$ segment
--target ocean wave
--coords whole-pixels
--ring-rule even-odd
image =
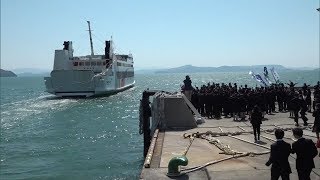
[[[55,111],[64,110],[62,109],[68,108],[68,104],[76,103],[78,101],[74,99],[63,99],[47,100],[47,96],[40,96],[36,98],[27,99],[1,105],[1,113],[0,111],[1,119],[1,127],[6,128],[12,128],[15,123],[16,125],[16,121],[20,121],[28,119],[36,119],[34,118],[29,118],[27,117],[38,115],[42,113],[46,113],[46,112],[54,110]]]

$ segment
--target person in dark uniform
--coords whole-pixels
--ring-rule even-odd
[[[293,83],[291,80],[290,83],[286,83],[288,86],[289,84],[290,90],[291,91],[295,92],[294,91],[294,86],[298,83]]]
[[[315,105],[318,103],[320,103],[320,88],[317,84],[315,87],[314,85],[314,93],[313,91],[314,95],[313,106],[313,110],[315,110]]]
[[[275,129],[275,134],[277,141],[271,145],[271,149],[270,156],[269,160],[266,162],[266,166],[270,166],[272,163],[271,172],[271,180],[278,180],[281,175],[282,180],[287,180],[291,179],[289,177],[290,173],[292,173],[288,158],[291,152],[291,145],[283,140],[284,135],[284,131],[281,129]]]
[[[191,97],[191,102],[193,105],[198,111],[200,114],[199,107],[199,94],[198,96],[199,92],[198,94],[198,88],[196,87],[197,88],[193,90]]]
[[[315,110],[312,115],[315,119],[314,118],[313,132],[317,133],[316,134],[317,139],[319,140],[320,124],[320,103],[319,103],[315,105],[317,106],[316,107]]]
[[[304,85],[302,87],[303,95],[306,96],[307,92],[308,89],[310,85],[307,85],[305,82]]]
[[[305,101],[306,101],[308,108],[308,112],[311,112],[311,103],[312,105],[311,96],[311,91],[312,90],[308,89],[306,95]]]
[[[189,76],[190,75],[187,75],[185,81],[184,79],[183,83],[184,81],[183,92],[189,101],[191,101],[191,98],[192,92],[194,88],[192,86],[192,82]]]
[[[200,112],[201,116],[205,116],[204,106],[204,102],[205,102],[204,98],[205,94],[204,96],[204,92],[203,88],[201,88],[198,96],[199,100],[199,114]]]
[[[302,137],[303,135],[303,130],[300,128],[295,128],[291,131],[293,132],[293,136],[298,140],[292,143],[292,154],[296,153],[297,156],[296,161],[296,167],[298,174],[299,180],[310,180],[310,174],[312,170],[315,166],[313,159],[317,154],[317,149],[314,143],[311,139],[306,139]]]
[[[299,116],[299,114],[298,114],[300,110],[301,106],[301,104],[300,106],[301,102],[299,98],[298,99],[298,94],[296,94],[295,93],[294,98],[291,99],[290,104],[290,110],[292,110],[293,111],[295,124],[297,126],[299,126],[298,122]]]
[[[306,113],[308,109],[307,103],[306,102],[303,98],[302,96],[300,99],[299,97],[300,102],[301,112],[300,110],[301,117],[304,122],[304,126],[307,126],[308,125],[307,120],[308,122],[308,118],[306,117]]]
[[[212,114],[211,96],[211,92],[207,91],[206,90],[205,97],[205,113],[208,119],[211,118]]]
[[[284,105],[285,93],[283,89],[284,88],[280,88],[277,92],[277,97],[279,112],[283,112],[284,110]]]
[[[259,141],[260,139],[260,127],[262,123],[262,113],[258,106],[254,106],[253,111],[251,115],[250,124],[251,122],[253,129],[254,133],[254,137],[256,143],[258,139]]]

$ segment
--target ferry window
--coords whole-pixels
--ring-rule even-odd
[[[91,66],[96,66],[96,62],[91,62]]]
[[[121,66],[121,63],[117,62],[117,65],[120,66]]]
[[[73,62],[74,67],[75,66],[78,66],[78,62]]]
[[[87,66],[90,66],[90,62],[85,62],[86,67]]]
[[[101,66],[102,63],[99,61],[98,63],[97,61],[97,66]]]
[[[79,66],[83,66],[84,63],[83,62],[79,62]]]

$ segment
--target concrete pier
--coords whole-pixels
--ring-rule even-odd
[[[268,167],[264,164],[268,161],[270,154],[270,146],[275,140],[275,138],[273,130],[278,127],[285,129],[285,136],[284,140],[289,143],[294,143],[294,138],[290,129],[295,127],[293,118],[289,118],[289,112],[284,113],[274,113],[270,115],[266,115],[261,127],[261,131],[260,142],[255,143],[250,122],[247,117],[245,121],[235,122],[233,118],[209,119],[205,119],[205,123],[199,125],[195,128],[187,130],[164,130],[157,132],[157,135],[152,138],[152,150],[149,149],[149,165],[143,167],[141,172],[140,179],[204,179],[227,180],[233,179],[242,180],[267,180],[271,179],[271,166]],[[176,177],[167,177],[169,161],[174,157],[184,154],[185,152],[188,160],[188,166],[180,166],[181,175]],[[303,126],[303,122],[301,118],[299,120],[300,127],[304,128],[304,137],[309,138],[316,142],[316,136],[312,129],[314,118],[311,113],[307,113],[309,126]],[[220,145],[227,147],[234,152],[243,153],[254,152],[262,155],[254,155],[252,154],[237,158],[238,154],[230,155],[226,154],[213,143],[214,140],[218,140]],[[195,137],[189,149],[187,149],[190,143],[190,139],[183,136],[198,132],[198,134],[204,133],[213,134],[221,134],[220,136],[210,137],[212,139],[204,139],[200,137]],[[320,179],[320,156],[314,158],[316,168],[311,172],[311,179],[315,180]],[[289,158],[290,165],[293,173],[289,177],[293,180],[298,179],[295,163],[296,154],[292,154]],[[216,162],[224,159],[228,159],[220,162]]]

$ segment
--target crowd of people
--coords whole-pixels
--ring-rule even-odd
[[[245,120],[247,114],[250,120],[253,107],[257,106],[262,111],[263,115],[267,113],[271,114],[275,112],[285,112],[290,111],[290,116],[294,118],[296,125],[298,125],[299,113],[306,126],[308,119],[305,113],[314,111],[318,103],[320,104],[320,81],[314,86],[313,97],[312,101],[312,93],[309,85],[304,84],[300,89],[294,87],[296,84],[292,82],[288,83],[286,87],[284,83],[274,84],[268,87],[257,87],[253,88],[246,85],[238,87],[237,83],[209,83],[200,87],[193,88],[191,84],[192,82],[188,75],[184,81],[183,90],[187,97],[202,116],[209,118],[221,118],[221,116],[232,117],[236,120]]]
[[[305,83],[301,88],[295,88],[296,83],[291,82],[284,84],[285,83],[273,84],[268,87],[258,87],[252,88],[245,85],[240,87],[235,83],[209,83],[200,87],[192,87],[192,82],[189,76],[186,76],[182,90],[183,92],[202,116],[209,118],[233,117],[235,121],[245,120],[247,116],[251,123],[253,128],[254,136],[256,142],[260,140],[260,126],[266,113],[270,114],[278,112],[290,112],[290,117],[294,117],[295,125],[299,127],[298,120],[300,116],[306,127],[308,124],[307,112],[312,113],[314,119],[313,132],[315,132],[319,142],[320,122],[320,81],[313,88],[313,100],[312,95],[311,87]],[[294,136],[297,140],[291,145],[283,141],[284,133],[283,129],[276,129],[275,134],[277,141],[271,145],[271,152],[270,157],[266,165],[268,166],[272,164],[271,171],[271,179],[277,179],[281,176],[282,180],[289,179],[291,169],[288,160],[290,153],[296,153],[296,167],[298,174],[299,180],[306,180],[310,179],[310,173],[315,166],[313,159],[318,153],[315,144],[312,140],[303,138],[303,130],[298,127],[292,130]]]

